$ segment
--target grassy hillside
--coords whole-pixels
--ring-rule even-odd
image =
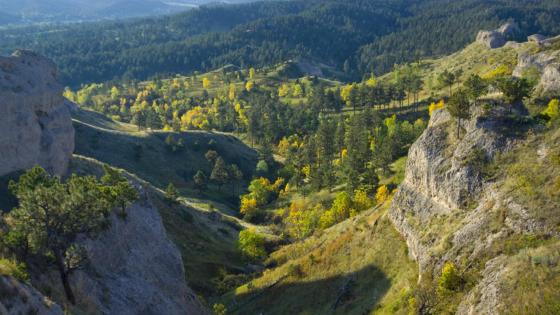
[[[235,137],[225,134],[193,131],[173,134],[178,142],[179,138],[184,140],[184,148],[176,152],[172,152],[164,141],[172,133],[141,131],[134,126],[113,121],[100,114],[85,109],[74,113],[74,124],[76,132],[76,153],[93,158],[116,167],[122,168],[143,178],[162,190],[172,182],[185,196],[196,196],[200,198],[208,198],[236,205],[237,198],[232,196],[233,184],[221,188],[212,186],[201,195],[193,187],[193,177],[198,170],[203,170],[209,178],[213,166],[205,159],[205,153],[209,150],[215,150],[229,164],[234,163],[240,167],[244,175],[244,180],[236,185],[244,186],[253,173],[257,160],[256,152],[249,148]]]
[[[273,267],[265,271],[255,279],[223,297],[231,314],[254,314],[264,310],[269,314],[407,314],[408,300],[417,280],[417,268],[415,263],[408,258],[406,245],[385,215],[390,202],[380,206],[306,239],[286,246],[271,254],[267,263]]]

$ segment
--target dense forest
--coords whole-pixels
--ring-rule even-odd
[[[28,48],[45,54],[53,58],[59,66],[65,83],[72,86],[93,82],[100,82],[121,79],[137,80],[177,73],[185,74],[213,69],[229,64],[245,67],[260,67],[277,63],[290,59],[303,59],[327,65],[340,71],[338,77],[358,79],[372,72],[383,73],[391,70],[394,64],[415,60],[422,57],[446,54],[457,50],[472,40],[480,28],[492,29],[508,19],[515,19],[520,25],[523,32],[520,37],[536,33],[547,35],[560,33],[560,24],[554,17],[560,15],[560,5],[555,1],[504,1],[464,0],[451,2],[440,0],[421,1],[381,0],[371,1],[357,0],[295,1],[263,2],[241,5],[226,6],[214,5],[173,16],[139,19],[130,21],[22,27],[0,30],[1,52],[8,53],[17,48]]]

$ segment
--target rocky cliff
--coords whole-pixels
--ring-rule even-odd
[[[434,112],[427,129],[410,149],[405,178],[394,198],[389,218],[408,243],[409,253],[418,263],[420,277],[438,278],[444,263],[452,261],[468,280],[464,288],[465,292],[456,311],[460,314],[498,314],[507,313],[507,300],[513,301],[519,284],[515,284],[516,275],[523,274],[523,270],[541,268],[533,264],[528,249],[542,243],[530,241],[539,238],[548,242],[556,242],[557,232],[553,218],[557,215],[554,204],[558,198],[550,199],[548,210],[541,208],[534,201],[523,203],[512,192],[512,182],[524,189],[531,189],[530,180],[520,183],[517,174],[504,178],[495,174],[511,168],[525,176],[522,163],[514,168],[496,161],[519,147],[537,126],[532,124],[529,118],[519,113],[511,113],[509,107],[490,103],[475,108],[470,118],[462,124],[461,136],[457,137],[456,122],[444,109]],[[543,172],[551,163],[546,160],[552,144],[541,145],[543,152],[528,151],[535,155],[531,162],[542,158],[542,164],[535,164],[536,173]],[[545,287],[551,283],[534,277],[527,281]],[[541,306],[546,301],[542,298],[534,303]],[[549,246],[540,251],[555,252]],[[553,137],[552,143],[558,143],[558,134]],[[552,270],[547,265],[542,272],[546,273]]]
[[[18,51],[9,57],[0,57],[0,149],[0,176],[17,171],[27,169],[37,164],[42,166],[52,173],[61,175],[66,172],[69,160],[74,149],[74,131],[69,111],[64,105],[64,99],[62,95],[63,88],[57,77],[57,69],[53,62],[32,52],[26,51]]]
[[[67,310],[73,313],[104,314],[207,314],[186,283],[181,255],[175,246],[168,238],[157,208],[153,205],[144,189],[148,184],[133,180],[142,198],[127,209],[128,215],[124,220],[112,215],[110,228],[94,240],[86,239],[81,240],[87,249],[89,261],[88,267],[72,275],[71,284],[78,298],[78,305]],[[58,82],[56,67],[51,61],[32,52],[19,51],[8,57],[0,57],[0,175],[21,171],[39,164],[52,174],[63,175],[69,172],[75,172],[84,175],[101,175],[101,166],[93,160],[75,157],[70,168],[72,153],[74,149],[74,131],[70,114],[70,104],[66,104],[62,94],[62,85]],[[41,294],[50,296],[61,305],[66,304],[59,282],[58,273],[31,270],[32,287],[9,277],[0,277],[0,314],[62,314],[62,309]]]
[[[87,312],[93,314],[117,314],[121,315],[148,314],[190,314],[194,315],[207,314],[207,310],[201,305],[192,290],[187,286],[182,258],[178,249],[168,237],[158,210],[153,204],[151,197],[155,193],[148,183],[127,175],[139,192],[140,199],[126,209],[127,217],[123,218],[112,214],[110,227],[94,240],[88,239],[81,240],[87,251],[88,265],[83,269],[77,271],[71,278],[71,285],[76,295],[78,305],[70,310],[80,312]],[[34,277],[32,284],[42,292],[52,292],[54,300],[64,303],[65,299],[57,273],[54,271]],[[77,174],[101,176],[103,172],[100,163],[93,159],[75,156],[71,161],[70,171]]]

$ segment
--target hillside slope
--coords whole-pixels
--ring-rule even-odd
[[[368,211],[300,242],[290,244],[271,254],[268,264],[274,267],[265,271],[255,279],[225,296],[230,311],[234,314],[253,314],[266,310],[266,314],[363,314],[374,311],[380,314],[406,314],[406,308],[417,278],[415,263],[408,258],[406,245],[391,224],[386,216],[389,203]]]
[[[492,29],[511,19],[517,20],[521,27],[521,37],[537,33],[548,35],[560,33],[560,25],[554,17],[560,14],[560,8],[555,0],[537,1],[528,0],[510,1],[463,0],[459,1],[435,0],[419,1],[385,0],[366,1],[360,0],[297,0],[261,2],[244,5],[203,7],[177,16],[136,20],[128,22],[118,22],[21,28],[0,31],[1,51],[22,47],[35,50],[52,57],[61,67],[65,83],[74,87],[83,83],[102,82],[122,78],[140,80],[156,76],[199,71],[205,72],[229,64],[245,67],[251,66],[260,67],[298,58],[304,58],[327,64],[345,72],[345,77],[359,78],[372,72],[383,73],[391,70],[395,64],[416,60],[420,57],[444,55],[457,50],[473,40],[477,31],[483,28]]]

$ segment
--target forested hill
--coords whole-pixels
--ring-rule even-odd
[[[560,3],[555,0],[453,0],[292,0],[294,1],[263,2],[241,5],[217,5],[200,8],[180,15],[115,22],[26,27],[0,31],[1,53],[9,53],[15,48],[28,48],[42,53],[54,59],[59,66],[65,83],[74,86],[89,82],[98,82],[116,79],[143,79],[159,75],[209,70],[228,64],[260,67],[291,59],[303,58],[328,65],[346,72],[346,76],[357,78],[374,70],[379,74],[392,68],[394,64],[427,56],[446,54],[457,50],[473,40],[478,29],[492,29],[509,19],[514,19],[521,25],[522,37],[536,32],[546,35],[560,33],[560,21],[555,17],[560,16]]]

